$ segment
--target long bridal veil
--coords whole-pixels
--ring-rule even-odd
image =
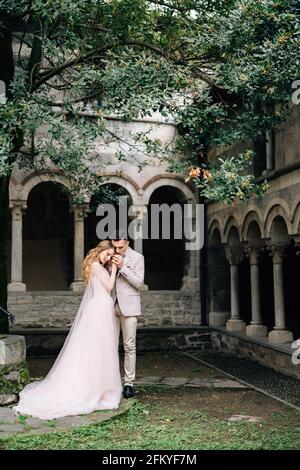
[[[117,329],[113,301],[100,280],[108,274],[100,265],[94,269],[85,291],[71,328],[63,346],[53,366],[44,380],[31,383],[24,388],[20,395],[20,401],[14,409],[15,411],[43,419],[51,419],[69,415],[84,414],[97,410],[118,408],[122,393],[122,388],[119,365]]]

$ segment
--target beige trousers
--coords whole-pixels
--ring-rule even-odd
[[[117,301],[115,304],[115,309],[117,328],[117,341],[119,344],[120,328],[122,332],[124,351],[124,385],[132,385],[134,384],[136,369],[136,340],[137,320],[137,316],[126,316],[122,315],[119,306]]]

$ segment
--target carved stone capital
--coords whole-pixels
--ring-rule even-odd
[[[242,247],[239,245],[225,245],[225,252],[227,260],[228,260],[229,264],[234,265],[236,265],[240,263],[243,259],[244,255]]]
[[[136,219],[141,222],[146,215],[147,213],[147,206],[145,205],[135,205],[130,207],[129,215],[132,219]]]
[[[273,264],[282,264],[283,260],[283,259],[286,255],[285,250],[286,252],[286,245],[276,244],[274,243],[273,245],[272,243],[267,246],[267,250],[272,257],[273,259]]]
[[[15,221],[21,221],[23,213],[27,207],[26,202],[27,201],[14,201],[10,203],[10,207],[12,215],[12,220]]]
[[[246,245],[244,248],[244,250],[245,256],[249,258],[250,264],[259,264],[259,260],[261,255],[262,249],[261,247],[256,246]]]
[[[88,208],[89,207],[88,204],[79,204],[81,205],[76,205],[72,206],[72,210],[74,213],[74,221],[78,222],[83,221],[87,214]]]

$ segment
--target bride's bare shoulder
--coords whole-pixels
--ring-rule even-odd
[[[100,263],[97,261],[93,261],[91,264],[91,268],[94,270],[95,268],[95,270],[101,267]]]
[[[91,264],[92,268],[99,269],[104,272],[108,272],[106,268],[101,264],[97,261],[93,261]]]

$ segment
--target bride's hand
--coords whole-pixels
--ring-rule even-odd
[[[112,263],[111,268],[111,272],[114,273],[117,271],[117,265],[114,263]]]
[[[122,268],[124,264],[124,260],[122,256],[117,254],[114,254],[112,258],[112,262],[116,264],[119,269],[121,269]]]

